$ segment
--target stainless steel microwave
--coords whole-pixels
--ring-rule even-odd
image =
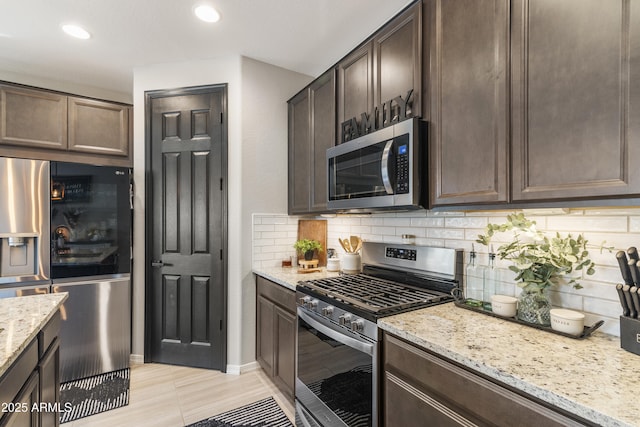
[[[427,208],[426,137],[426,124],[417,118],[413,118],[365,135],[334,147],[327,149],[328,181],[328,209],[345,212],[367,212],[379,210],[402,210]]]

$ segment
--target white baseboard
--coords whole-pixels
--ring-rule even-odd
[[[238,375],[255,370],[260,368],[260,367],[257,361],[255,361],[242,365],[232,365],[228,364],[227,366],[226,373],[232,375]]]
[[[140,365],[144,364],[144,355],[136,354],[130,354],[130,364],[133,365]]]

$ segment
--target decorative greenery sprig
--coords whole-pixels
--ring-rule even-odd
[[[514,231],[514,240],[499,247],[497,253],[500,259],[507,259],[514,263],[508,268],[517,274],[516,278],[520,287],[535,286],[541,290],[558,283],[559,278],[575,271],[586,270],[587,276],[595,273],[594,264],[589,257],[587,246],[588,242],[581,233],[575,238],[570,234],[562,238],[558,232],[552,239],[546,236],[536,228],[536,222],[526,218],[523,213],[507,215],[507,222],[501,225],[493,224],[487,224],[486,233],[478,236],[477,242],[488,246],[493,235],[497,232]],[[577,289],[583,288],[574,277],[570,277],[568,284]],[[520,240],[523,235],[528,239]]]

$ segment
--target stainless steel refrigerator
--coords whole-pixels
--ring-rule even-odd
[[[131,332],[131,219],[130,172],[129,168],[101,166],[51,161],[51,262],[52,292],[69,292],[69,297],[63,307],[60,339],[61,382],[88,377],[129,367]]]
[[[49,161],[43,161],[0,157],[0,190],[2,202],[0,202],[0,297],[9,297],[48,292],[50,280],[49,211]]]

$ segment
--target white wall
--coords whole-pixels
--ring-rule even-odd
[[[567,214],[553,215],[532,215],[526,213],[528,218],[536,220],[539,229],[552,235],[559,231],[562,235],[583,233],[591,245],[590,256],[596,265],[594,276],[583,275],[579,282],[585,288],[578,290],[566,286],[552,287],[551,298],[553,305],[585,312],[586,323],[590,325],[601,319],[606,322],[600,329],[613,335],[619,335],[619,318],[621,310],[615,286],[622,281],[615,255],[616,250],[625,250],[631,246],[640,247],[640,208],[635,207],[610,209],[570,209]],[[474,241],[488,223],[503,223],[511,211],[451,212],[417,211],[413,213],[381,214],[354,216],[337,216],[325,218],[328,222],[328,239],[327,246],[343,252],[337,240],[353,234],[370,241],[401,243],[402,234],[415,234],[417,244],[465,249],[465,266],[473,243],[478,254],[477,263],[487,264],[488,258],[488,249]],[[280,266],[282,256],[289,253],[296,239],[297,217],[283,215],[269,215],[255,214],[254,218],[253,267],[258,268]],[[497,260],[496,265],[499,269],[499,293],[516,294],[521,290],[514,283],[514,273],[508,270],[509,262]],[[501,233],[493,238],[496,248],[510,239],[510,235]],[[598,249],[604,243],[615,248],[612,252]]]
[[[286,209],[286,199],[274,197],[270,189],[277,188],[286,193],[286,151],[287,137],[286,100],[312,79],[310,77],[245,58],[233,56],[212,60],[162,64],[134,69],[134,177],[136,188],[134,223],[134,255],[133,342],[132,353],[141,356],[144,352],[144,241],[145,112],[144,91],[224,83],[228,84],[228,288],[227,370],[236,373],[255,360],[255,285],[249,281],[251,274],[250,250],[251,244],[251,213],[255,205],[277,210]],[[265,177],[263,172],[270,163],[280,172]]]
[[[240,260],[241,295],[234,295],[236,299],[229,301],[236,309],[230,312],[229,323],[242,325],[241,356],[241,366],[255,361],[255,279],[252,273],[251,257],[252,237],[252,212],[287,212],[288,149],[287,144],[287,105],[286,101],[312,80],[310,76],[303,75],[248,58],[243,57],[242,62],[242,201],[242,221],[239,251],[237,255]]]

